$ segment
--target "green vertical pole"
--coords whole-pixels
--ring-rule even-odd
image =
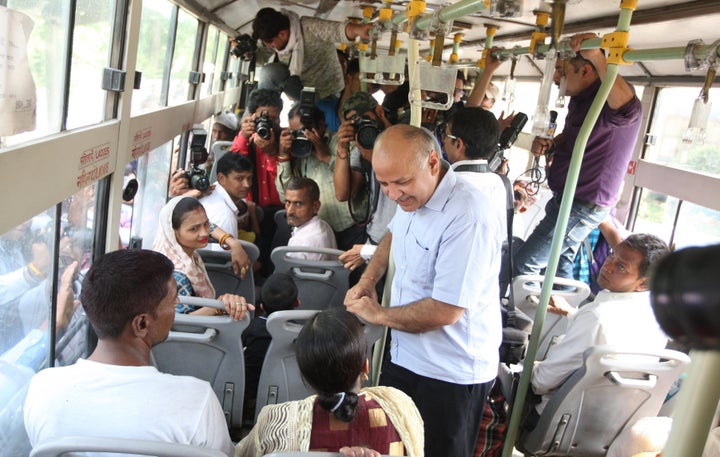
[[[586,145],[591,132],[613,86],[619,69],[617,64],[609,64],[605,77],[588,112],[574,145],[572,156],[563,193],[565,197],[562,200],[550,250],[550,253],[545,275],[548,280],[544,281],[541,291],[540,301],[536,313],[523,369],[514,402],[503,450],[503,457],[511,457],[513,448],[517,439],[522,412],[522,407],[525,402],[529,385],[540,336],[560,256],[572,203],[575,192]],[[628,9],[622,9],[618,20],[617,31],[628,31],[632,12]]]

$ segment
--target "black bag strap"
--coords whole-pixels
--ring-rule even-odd
[[[476,172],[481,173],[490,172],[490,170],[487,163],[477,163],[473,164],[462,164],[454,168],[453,171],[458,172]]]

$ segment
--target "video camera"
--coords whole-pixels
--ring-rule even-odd
[[[492,158],[488,162],[488,167],[492,172],[496,172],[501,165],[504,159],[504,151],[510,148],[514,143],[528,120],[528,116],[524,113],[518,112],[513,119],[510,125],[502,131],[499,138],[498,147]]]
[[[257,49],[257,44],[255,40],[253,40],[251,36],[247,34],[243,34],[238,36],[232,40],[236,43],[231,47],[230,52],[233,56],[248,61],[253,59],[254,54]]]
[[[190,187],[203,192],[209,188],[210,184],[208,176],[205,170],[199,167],[208,159],[208,153],[205,145],[207,138],[207,131],[200,125],[194,125],[190,133],[190,144],[189,144],[191,168],[186,171],[188,178]]]
[[[291,148],[291,154],[296,158],[301,158],[308,157],[312,152],[312,144],[305,135],[305,130],[311,130],[317,127],[314,114],[315,108],[315,92],[314,88],[304,88],[301,93],[300,104],[297,111],[302,125],[301,129],[293,130],[293,138]]]

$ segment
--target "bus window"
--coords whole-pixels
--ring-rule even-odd
[[[73,37],[73,42],[68,113],[66,125],[68,129],[94,124],[105,120],[105,104],[99,102],[105,99],[106,95],[100,84],[104,68],[108,66],[108,59],[114,19],[115,0],[96,1],[92,0],[78,0]]]
[[[222,89],[222,81],[221,76],[222,76],[224,61],[225,63],[227,54],[229,59],[229,43],[228,38],[225,34],[220,34],[214,66],[215,70],[213,80],[213,86],[212,93],[219,93]]]
[[[151,249],[158,224],[158,215],[166,200],[170,171],[172,151],[173,149],[172,142],[168,142],[140,157],[137,162],[137,177],[139,185],[139,189],[133,203],[132,214],[132,225],[131,232],[133,236],[142,238],[142,248]]]
[[[643,188],[633,231],[637,233],[651,233],[663,239],[676,249],[692,246],[700,246],[720,243],[720,212],[697,205],[687,201],[682,201],[677,198]]]
[[[0,237],[0,431],[0,445],[4,455],[28,455],[29,447],[23,425],[22,408],[27,384],[34,373],[51,365],[50,333],[53,326],[56,335],[53,365],[68,365],[89,354],[87,339],[88,324],[78,300],[82,277],[89,267],[93,245],[95,186],[88,186],[61,203],[61,219],[56,218],[56,206],[51,207]],[[53,257],[56,228],[60,233],[58,264],[53,264]],[[52,278],[57,272],[57,297],[52,297]],[[51,322],[50,306],[55,306],[55,321]]]
[[[170,82],[168,100],[168,105],[176,105],[184,102],[189,99],[189,90],[188,75],[192,68],[194,49],[195,51],[195,43],[198,27],[198,21],[183,10],[179,9],[178,18],[170,78]]]
[[[220,32],[216,27],[212,25],[208,27],[208,38],[206,44],[204,59],[203,70],[205,77],[201,85],[201,98],[208,95],[211,95],[213,91],[213,81],[215,77],[215,73],[221,71],[221,70],[217,65],[219,38],[220,40]]]
[[[170,27],[173,10],[173,6],[165,0],[145,0],[142,4],[142,17],[140,27],[137,57],[136,70],[142,73],[141,88],[134,91],[132,99],[132,113],[137,114],[158,108],[164,105],[165,94],[163,92],[164,70],[169,65],[167,53]]]
[[[672,236],[673,227],[679,201],[677,198],[647,189],[642,189],[642,193],[640,199],[636,219],[632,230],[636,233],[649,233],[655,235],[669,243]]]
[[[646,147],[643,159],[656,163],[698,172],[720,178],[720,107],[717,103],[712,107],[706,131],[706,137],[703,143],[683,143],[682,138],[687,128],[693,104],[699,93],[699,87],[667,87],[659,89],[652,124],[651,132],[655,137],[655,143]],[[720,96],[720,89],[710,89],[710,100],[717,100]]]
[[[27,15],[29,19],[28,24],[21,24],[19,17],[9,20],[13,27],[25,27],[29,32],[26,51],[32,77],[35,86],[36,100],[35,128],[26,132],[4,138],[6,147],[60,131],[65,81],[66,57],[67,48],[66,39],[68,32],[69,2],[53,0],[30,1],[26,0],[9,0],[5,3],[7,8]],[[25,52],[21,47],[18,52]]]

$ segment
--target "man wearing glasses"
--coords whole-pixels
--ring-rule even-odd
[[[568,196],[573,201],[563,244],[556,276],[571,278],[574,258],[582,241],[605,217],[611,207],[615,205],[624,176],[635,145],[642,117],[642,106],[631,85],[618,75],[611,89],[606,102],[588,139],[574,195]],[[552,154],[552,161],[548,169],[548,184],[554,195],[545,208],[546,216],[514,255],[514,274],[539,274],[547,265],[551,243],[574,146],[584,120],[606,74],[608,64],[601,49],[579,50],[583,40],[598,38],[593,32],[572,36],[570,45],[577,55],[563,62],[558,59],[554,79],[558,84],[562,76],[566,76],[566,94],[571,96],[563,132],[554,139],[535,137],[530,151],[535,155]]]

